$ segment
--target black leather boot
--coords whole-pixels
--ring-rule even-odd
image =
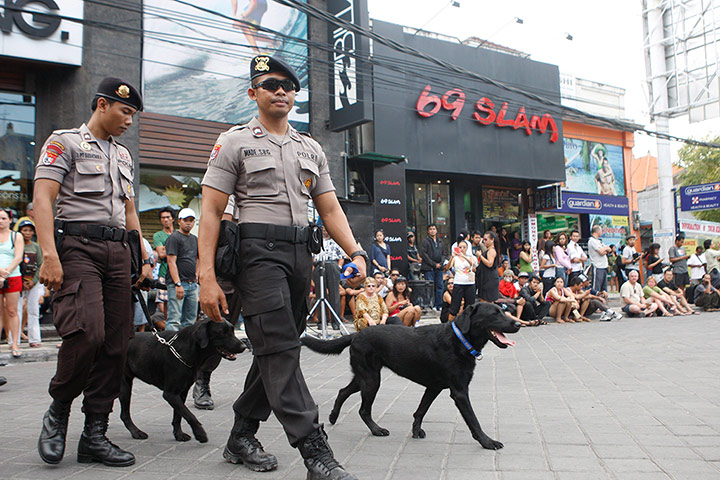
[[[41,433],[38,442],[38,452],[42,460],[49,464],[58,464],[62,459],[64,454],[68,421],[70,412],[71,404],[57,401],[53,401],[43,418],[43,423]]]
[[[208,410],[214,410],[214,402],[211,397],[210,387],[209,385],[212,371],[207,372],[203,371],[198,373],[195,384],[193,388],[193,398],[195,407],[199,409]]]
[[[108,424],[108,414],[86,413],[84,429],[78,444],[78,452],[77,459],[79,463],[88,463],[97,462],[102,463],[107,466],[117,467],[132,466],[135,462],[135,458],[133,454],[123,450],[109,441],[106,435]]]
[[[358,480],[357,477],[345,471],[341,465],[335,460],[334,455],[327,441],[327,436],[323,429],[320,428],[302,440],[298,446],[300,452],[308,469],[307,480]]]
[[[278,465],[277,458],[272,454],[265,452],[261,444],[255,436],[260,422],[257,420],[246,419],[235,414],[235,422],[222,456],[230,463],[245,465],[248,469],[259,472],[275,470]]]

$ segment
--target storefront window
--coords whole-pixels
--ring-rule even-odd
[[[499,232],[502,228],[506,228],[508,232],[517,231],[521,231],[519,190],[507,190],[482,187],[483,217],[484,231],[490,230],[491,226],[495,226]]]
[[[438,235],[443,238],[449,238],[451,233],[450,210],[450,187],[447,182],[437,181],[434,183],[412,183],[413,193],[410,199],[409,206],[407,214],[410,227],[415,227],[418,235],[418,240],[422,240],[427,234],[427,226],[433,223],[437,225]]]
[[[35,133],[35,98],[27,95],[0,92],[0,207],[11,210],[15,219],[25,215],[25,208],[32,198],[32,186],[34,169]]]
[[[143,167],[140,173],[140,185],[138,191],[139,201],[139,215],[143,236],[151,242],[153,234],[162,229],[159,218],[159,212],[164,208],[174,209],[176,218],[180,209],[187,207],[193,209],[198,218],[192,233],[196,235],[199,223],[199,217],[201,210],[201,182],[203,174],[199,172],[176,172],[170,173]]]

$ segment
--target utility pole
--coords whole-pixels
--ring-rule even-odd
[[[668,94],[666,80],[667,67],[665,55],[665,38],[663,26],[663,0],[648,0],[647,4],[650,68],[652,75],[651,83],[652,87],[652,101],[651,116],[658,133],[669,133],[669,118],[666,112],[668,108]],[[675,233],[672,167],[670,143],[667,139],[657,138],[658,189],[660,204],[660,228],[664,230],[670,229]],[[659,114],[654,112],[664,112]]]

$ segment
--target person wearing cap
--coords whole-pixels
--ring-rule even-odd
[[[196,214],[191,208],[182,208],[178,215],[178,222],[179,228],[170,235],[165,244],[168,272],[167,286],[168,290],[168,302],[166,326],[167,331],[177,331],[187,326],[194,324],[198,313],[198,288],[196,267],[198,256],[198,239],[191,232],[195,224]]]
[[[17,221],[14,227],[14,231],[19,231],[21,222],[30,221],[34,225],[34,214],[33,203],[29,202],[26,207],[26,216],[20,217]]]
[[[127,230],[141,230],[134,202],[134,164],[129,150],[115,139],[132,126],[134,114],[144,107],[138,90],[119,78],[109,77],[102,80],[91,103],[92,114],[89,121],[78,128],[54,131],[43,144],[35,173],[33,202],[37,235],[44,259],[39,271],[39,282],[55,292],[53,302],[53,321],[63,341],[58,353],[56,374],[50,381],[49,393],[53,401],[44,417],[38,447],[41,460],[54,465],[63,459],[70,408],[73,400],[83,393],[84,429],[78,444],[77,459],[80,463],[100,462],[108,466],[129,466],[136,462],[133,454],[119,448],[107,439],[108,416],[119,393],[129,338],[132,334],[131,259]],[[152,275],[149,261],[138,267],[138,284]],[[147,255],[143,250],[141,256],[147,261]]]
[[[29,347],[34,348],[41,347],[41,337],[39,321],[39,300],[45,295],[45,288],[39,281],[39,269],[43,263],[41,247],[33,239],[35,235],[35,226],[29,218],[16,223],[17,228],[24,240],[24,252],[20,267],[23,289],[18,300],[18,313],[22,332],[23,318],[23,312],[27,311],[27,326]],[[25,310],[22,308],[26,305]]]
[[[244,390],[233,406],[235,420],[223,454],[227,460],[257,471],[277,469],[277,457],[265,451],[255,435],[272,411],[280,422],[291,445],[299,450],[304,459],[309,479],[355,479],[334,458],[318,416],[318,408],[309,391],[300,368],[300,334],[304,331],[312,264],[312,253],[319,253],[321,232],[307,222],[308,201],[312,200],[329,234],[357,265],[358,273],[348,284],[358,286],[365,278],[367,255],[356,242],[335,194],[326,157],[320,145],[309,136],[296,131],[287,120],[301,85],[295,71],[280,58],[256,55],[251,61],[249,98],[257,104],[258,116],[245,125],[236,126],[220,135],[210,155],[207,171],[202,182],[202,219],[199,234],[199,253],[200,303],[203,311],[215,321],[222,321],[221,311],[228,312],[225,296],[216,281],[214,259],[221,215],[230,195],[235,195],[238,218],[240,272],[235,282],[242,299],[242,311],[247,334],[254,347],[254,361],[246,377]]]

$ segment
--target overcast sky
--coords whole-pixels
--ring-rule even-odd
[[[539,1],[535,0],[492,1],[488,0],[459,0],[460,8],[454,7],[447,0],[368,0],[370,17],[391,22],[457,37],[461,40],[475,36],[531,54],[530,59],[558,65],[561,72],[625,89],[626,118],[654,129],[649,122],[645,64],[644,60],[641,0],[605,0],[601,2],[570,0]],[[701,124],[688,125],[686,118],[671,121],[671,133],[680,136],[702,136],[712,132],[716,135],[720,132],[720,120],[707,121]],[[649,151],[655,153],[655,140],[645,135],[636,134],[635,156],[643,156]],[[515,23],[516,16],[523,20],[523,24]],[[673,151],[682,145],[673,142]],[[566,39],[568,33],[573,37],[572,41]]]

